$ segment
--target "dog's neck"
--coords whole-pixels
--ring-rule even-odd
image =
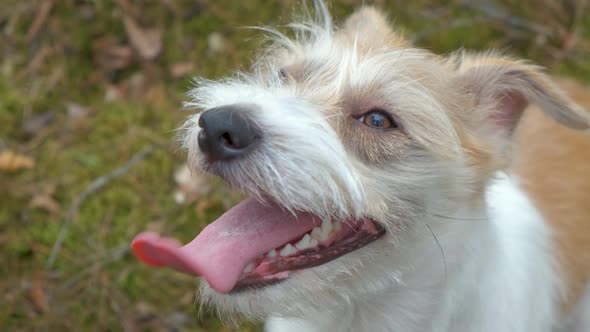
[[[514,180],[505,174],[499,174],[489,186],[486,195],[486,204],[477,210],[456,212],[456,215],[432,216],[410,236],[404,239],[394,254],[385,258],[379,263],[402,267],[397,275],[391,277],[391,283],[377,292],[352,299],[334,312],[318,312],[310,315],[301,320],[272,320],[268,323],[269,330],[288,331],[292,328],[298,331],[462,331],[549,331],[559,309],[559,289],[558,278],[553,268],[550,234],[538,212]]]

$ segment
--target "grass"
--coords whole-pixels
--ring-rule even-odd
[[[169,271],[146,268],[128,252],[128,245],[133,236],[146,228],[157,229],[187,241],[226,208],[236,202],[239,196],[213,179],[207,179],[215,188],[190,205],[179,205],[174,201],[175,182],[172,175],[186,158],[174,142],[175,130],[189,113],[180,109],[192,75],[219,78],[238,68],[247,68],[256,49],[255,32],[235,28],[241,26],[287,23],[295,6],[282,0],[212,1],[56,1],[41,29],[31,38],[27,38],[42,1],[7,0],[0,4],[1,53],[0,60],[0,150],[10,150],[34,159],[35,167],[12,172],[0,171],[0,258],[3,264],[0,274],[0,329],[4,331],[52,330],[139,330],[230,331],[208,313],[198,318],[194,295],[195,280]],[[590,15],[583,15],[555,0],[544,0],[544,12],[537,1],[487,1],[507,9],[508,17],[497,17],[497,7],[489,13],[477,6],[465,6],[462,1],[422,0],[413,2],[393,1],[386,8],[398,25],[421,46],[443,54],[461,47],[471,49],[502,48],[548,66],[552,72],[590,81]],[[155,60],[140,59],[137,55],[128,56],[126,65],[110,69],[116,58],[101,64],[101,40],[128,47],[129,42],[122,19],[126,12],[144,26],[159,28],[163,34],[162,54]],[[54,265],[47,270],[47,262],[69,207],[92,182],[124,164],[148,145],[158,147],[127,172],[90,194],[74,216]],[[31,207],[31,200],[46,193],[60,206],[58,211]],[[357,3],[351,0],[340,0],[332,3],[335,16],[341,18],[350,13]],[[212,33],[220,33],[224,40],[224,50],[213,52],[208,41]],[[193,69],[180,75],[171,75],[170,69],[177,63],[190,63]],[[71,103],[79,104],[89,113],[81,116],[71,115]],[[31,123],[45,116],[53,120],[30,130]],[[258,330],[259,326],[246,324],[240,330]]]

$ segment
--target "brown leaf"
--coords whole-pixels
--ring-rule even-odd
[[[35,164],[33,159],[27,156],[21,155],[9,150],[5,150],[0,153],[0,171],[9,172],[13,172],[24,169],[29,169],[33,168]]]
[[[173,64],[172,64],[169,69],[171,74],[174,78],[179,78],[185,76],[189,74],[194,70],[194,66],[193,63],[189,62],[181,62]]]
[[[165,88],[163,84],[159,84],[148,89],[144,96],[146,102],[153,106],[154,108],[159,109],[166,109],[166,103],[168,99]]]
[[[55,200],[53,196],[56,189],[54,185],[48,185],[42,192],[35,195],[33,197],[29,203],[29,207],[42,209],[50,214],[55,215],[59,214],[61,209],[61,205]]]
[[[35,277],[32,281],[30,286],[29,293],[29,297],[32,303],[37,311],[43,313],[49,311],[49,306],[48,297],[46,289],[46,284],[43,278],[39,277]]]
[[[95,55],[95,60],[100,67],[106,70],[116,70],[125,68],[133,61],[133,51],[131,47],[127,45],[123,45],[115,38],[111,36],[107,36],[95,41],[93,47]]]
[[[127,100],[131,100],[135,99],[142,98],[149,93],[149,89],[150,83],[146,78],[143,72],[135,72],[127,79],[115,85],[108,85],[105,92],[105,100],[110,101]]]
[[[60,205],[53,197],[46,195],[38,195],[34,196],[30,203],[30,207],[35,208],[39,208],[53,215],[57,215],[61,209]]]
[[[162,31],[157,28],[141,28],[130,16],[124,16],[124,23],[128,37],[132,46],[138,53],[140,57],[146,60],[153,60],[159,55],[162,50]]]

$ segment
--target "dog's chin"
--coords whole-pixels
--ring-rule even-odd
[[[228,294],[221,294],[212,289],[206,281],[200,279],[198,299],[207,308],[214,311],[223,319],[229,321],[238,319],[251,320],[261,320],[271,315],[289,317],[304,317],[323,310],[327,307],[336,308],[350,300],[350,296],[361,296],[366,292],[370,292],[381,287],[383,273],[379,273],[383,263],[378,262],[379,253],[391,246],[387,236],[383,236],[364,247],[321,265],[315,267],[294,271],[290,271],[287,277],[278,282],[270,283],[257,287],[246,287],[238,291],[233,291]]]

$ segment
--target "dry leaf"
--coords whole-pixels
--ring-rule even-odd
[[[152,87],[145,93],[144,97],[145,101],[157,109],[165,109],[167,104],[166,103],[168,100],[165,88],[163,84],[159,84]]]
[[[124,16],[124,22],[125,28],[131,44],[141,57],[146,60],[153,60],[159,55],[162,50],[162,31],[157,28],[141,28],[130,16]]]
[[[52,197],[48,195],[43,194],[43,195],[35,195],[29,204],[31,208],[39,208],[53,215],[59,214],[61,207],[59,203]]]
[[[33,168],[35,163],[33,159],[27,156],[21,155],[9,150],[5,150],[0,153],[0,171],[9,172],[14,172],[23,169],[29,169]]]
[[[106,70],[116,70],[125,68],[130,64],[133,59],[133,51],[131,47],[127,45],[123,45],[115,38],[111,36],[107,36],[96,41],[93,46],[95,56],[95,60],[100,67]]]
[[[171,65],[169,70],[170,70],[171,75],[175,78],[179,78],[185,76],[189,74],[194,71],[194,67],[193,63],[189,62],[180,62]]]
[[[148,91],[149,83],[142,72],[136,72],[124,81],[116,85],[107,85],[105,93],[105,100],[109,101],[113,101],[135,99],[142,98]]]
[[[48,311],[49,309],[48,297],[46,289],[46,285],[43,278],[37,277],[32,280],[29,291],[29,297],[32,303],[37,311],[42,313]]]
[[[43,210],[53,215],[58,215],[61,209],[61,205],[55,200],[53,196],[55,193],[56,189],[54,185],[50,185],[42,192],[34,196],[29,203],[29,207],[34,208],[38,208]]]
[[[184,164],[175,171],[174,178],[179,188],[174,192],[174,197],[177,204],[187,204],[192,202],[201,196],[210,192],[212,188],[209,179],[203,174],[197,173],[193,175],[186,164]]]

